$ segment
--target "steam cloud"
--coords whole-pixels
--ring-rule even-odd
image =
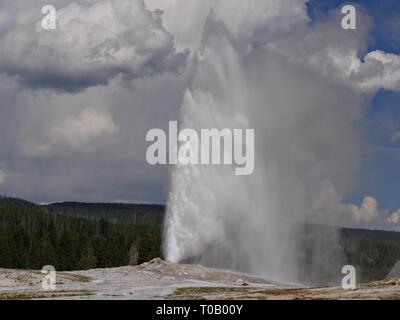
[[[283,281],[330,281],[341,276],[341,260],[336,233],[333,228],[311,229],[308,224],[338,225],[353,217],[361,219],[373,219],[379,210],[374,198],[366,198],[360,207],[342,203],[342,199],[352,188],[354,175],[359,162],[360,145],[355,125],[359,119],[361,108],[379,88],[398,89],[398,57],[380,52],[365,53],[370,23],[369,17],[359,11],[357,31],[348,32],[340,28],[340,17],[337,12],[330,15],[327,21],[308,25],[303,2],[294,2],[300,9],[290,18],[297,27],[289,30],[276,23],[283,11],[276,10],[277,2],[261,1],[267,10],[276,14],[266,20],[252,18],[251,10],[235,11],[237,16],[227,20],[228,14],[234,5],[241,6],[243,1],[216,1],[215,8],[200,25],[204,25],[201,40],[193,53],[191,78],[185,93],[180,115],[182,128],[255,128],[255,172],[247,177],[234,176],[231,166],[176,166],[172,172],[165,231],[165,256],[172,261],[190,261],[218,267],[239,270]],[[232,29],[233,21],[238,18],[244,29]],[[260,2],[246,1],[249,8]],[[305,275],[302,270],[307,266],[309,274]],[[304,242],[310,244],[306,253]],[[245,41],[246,34],[254,36]],[[255,41],[256,34],[262,41]],[[366,53],[364,62],[360,58]]]

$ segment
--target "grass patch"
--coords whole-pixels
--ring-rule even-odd
[[[0,300],[27,300],[31,299],[52,298],[62,297],[75,296],[89,296],[94,294],[93,292],[86,290],[74,290],[70,291],[48,291],[26,292],[0,292]]]
[[[311,293],[307,288],[276,288],[268,289],[260,287],[188,287],[186,288],[177,288],[170,297],[173,299],[192,299],[199,300],[216,298],[217,299],[253,300],[272,298],[281,296],[304,297]]]
[[[61,282],[63,279],[67,279],[73,282],[77,282],[86,283],[90,282],[92,279],[91,277],[79,274],[67,273],[61,273]],[[62,282],[61,283],[62,285]]]
[[[262,288],[252,287],[181,287],[183,288],[178,288],[172,293],[171,297],[178,299],[204,299],[204,296],[211,296],[223,294],[223,295],[228,294],[236,295],[237,294],[247,294],[264,290]]]

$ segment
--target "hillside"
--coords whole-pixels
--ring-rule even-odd
[[[375,230],[351,229],[340,229],[340,240],[343,251],[343,255],[346,263],[355,266],[359,273],[359,279],[363,281],[368,281],[384,279],[385,277],[397,261],[400,260],[400,232]]]
[[[7,268],[39,269],[46,264],[52,264],[59,270],[73,270],[103,267],[114,267],[145,262],[161,255],[161,233],[165,207],[160,205],[109,203],[93,203],[65,202],[46,205],[38,205],[21,199],[0,197],[0,267]],[[356,267],[360,281],[382,280],[400,257],[400,233],[398,232],[342,228],[338,230],[344,264],[351,264]],[[313,225],[305,227],[322,232],[325,227]],[[307,246],[313,245],[312,240],[303,244],[304,252],[307,252]]]
[[[129,223],[156,226],[161,226],[162,224],[165,208],[161,205],[138,204],[118,203],[93,203],[71,202],[60,202],[46,205],[42,207],[51,212],[73,215],[84,217],[101,218],[106,218],[114,222],[121,221]]]
[[[96,206],[96,214],[90,210],[90,205],[58,205],[41,206],[19,199],[3,197],[0,200],[0,267],[6,268],[39,269],[48,264],[54,265],[57,270],[70,270],[117,266],[140,263],[151,259],[160,255],[162,213],[151,207],[135,206],[130,206],[126,209],[122,210],[120,205]],[[150,209],[148,217],[146,209]]]

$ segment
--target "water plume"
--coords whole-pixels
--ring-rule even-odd
[[[224,24],[211,14],[205,24],[202,41],[193,57],[191,74],[180,112],[180,128],[192,128],[196,130],[203,128],[255,128],[255,170],[251,176],[235,176],[233,167],[225,165],[177,165],[172,169],[165,226],[164,253],[167,259],[176,262],[189,262],[265,276],[273,280],[322,283],[336,281],[341,275],[341,259],[336,230],[329,227],[315,227],[315,225],[328,225],[336,221],[332,215],[320,213],[320,197],[332,186],[342,194],[351,188],[352,176],[357,165],[358,141],[354,126],[358,116],[360,97],[346,86],[329,80],[309,68],[292,63],[266,46],[244,44],[228,31]]]

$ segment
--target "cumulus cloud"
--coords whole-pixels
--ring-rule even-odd
[[[23,152],[27,155],[34,156],[50,154],[54,148],[61,147],[69,147],[76,150],[85,151],[94,151],[93,143],[101,139],[107,139],[116,135],[119,130],[113,120],[110,112],[105,107],[86,107],[74,114],[69,115],[65,118],[56,118],[51,122],[42,130],[42,134],[38,137],[29,138],[23,142]]]
[[[369,222],[380,216],[379,215],[378,202],[377,203],[376,199],[370,196],[366,196],[368,197],[365,197],[360,207],[350,204],[349,207],[350,211],[354,218],[357,222]]]
[[[363,93],[372,94],[381,89],[400,91],[400,56],[378,50],[366,52],[369,37],[373,22],[369,15],[360,8],[357,12],[357,29],[350,32],[342,29],[340,23],[342,16],[338,10],[334,11],[323,21],[318,21],[313,25],[302,26],[287,36],[266,44],[266,48],[283,56],[293,63],[310,66],[317,72],[334,81],[344,83],[350,87]]]
[[[388,228],[388,225],[396,225],[400,223],[400,209],[392,213],[387,217],[388,210],[380,208],[377,200],[371,196],[365,196],[360,206],[353,204],[349,204],[345,203],[342,196],[337,191],[334,185],[330,181],[325,180],[318,195],[314,198],[313,207],[320,215],[316,216],[314,222],[320,222],[347,227],[369,226],[373,222],[375,227]]]
[[[377,200],[371,196],[365,196],[360,206],[353,204],[346,204],[343,200],[342,196],[338,193],[333,183],[328,180],[324,180],[318,194],[314,198],[313,205],[313,209],[322,214],[316,218],[321,218],[328,223],[333,221],[333,224],[341,224],[344,226],[354,225],[354,223],[367,223],[382,216],[381,214]]]
[[[387,222],[391,224],[396,224],[400,223],[400,209],[397,211],[392,213],[389,217],[388,219],[387,217]]]
[[[2,29],[0,33],[0,72],[16,77],[20,82],[29,87],[55,88],[64,91],[79,91],[95,85],[104,85],[117,75],[121,74],[130,80],[149,75],[157,74],[167,71],[178,71],[185,62],[186,53],[176,53],[173,37],[162,27],[161,11],[149,11],[142,0],[107,0],[88,2],[84,4],[71,3],[63,7],[57,8],[57,30],[42,30],[41,25],[42,16],[33,14],[38,11],[38,7],[26,5],[15,12],[16,20],[0,19]]]
[[[154,167],[147,164],[145,155],[147,145],[145,139],[146,132],[152,128],[161,128],[168,130],[168,119],[175,119],[183,84],[183,75],[172,73],[165,73],[159,76],[143,78],[130,82],[118,77],[114,79],[106,86],[97,86],[78,93],[59,92],[44,90],[33,90],[15,87],[8,79],[3,86],[0,78],[0,92],[3,102],[0,114],[0,167],[7,172],[7,179],[1,187],[2,193],[40,202],[44,201],[75,200],[100,202],[124,199],[136,202],[163,203],[167,187],[167,166]],[[76,132],[64,132],[67,127]]]
[[[321,214],[316,217],[316,222],[321,221],[317,219],[323,219],[323,221],[336,225],[338,224],[342,226],[351,227],[362,225],[366,226],[373,221],[375,225],[383,228],[387,228],[387,223],[392,224],[396,224],[400,222],[400,208],[398,211],[394,212],[387,218],[386,218],[388,210],[379,208],[379,203],[373,196],[365,196],[360,206],[353,204],[349,204],[345,203],[342,196],[337,191],[334,185],[329,180],[325,180],[322,185],[320,191],[314,199],[313,208]]]
[[[109,135],[113,135],[117,133],[118,129],[113,120],[110,113],[106,110],[101,110],[98,108],[91,107],[81,110],[79,113],[52,125],[49,129],[48,134],[52,141],[62,141],[75,148],[79,148],[88,145],[92,140]]]
[[[376,91],[382,88],[387,90],[400,91],[400,56],[398,55],[386,53],[380,50],[376,50],[368,53],[364,58],[364,63],[357,63],[357,67],[350,76],[350,80],[355,79],[361,90],[368,91]]]

